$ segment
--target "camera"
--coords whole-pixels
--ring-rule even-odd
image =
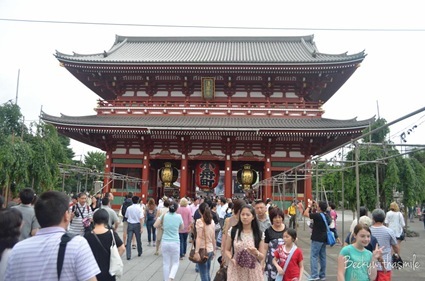
[[[79,213],[76,211],[75,210],[74,215],[75,217],[79,217]]]

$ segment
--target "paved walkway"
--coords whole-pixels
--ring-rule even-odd
[[[409,262],[408,266],[400,270],[393,270],[393,280],[405,280],[414,281],[425,280],[425,235],[424,224],[416,218],[414,223],[409,223],[410,229],[418,232],[420,237],[409,238],[401,244],[401,256],[404,262]],[[137,257],[137,251],[132,249],[132,259],[127,261],[123,255],[124,267],[124,276],[119,280],[126,281],[134,280],[143,281],[159,281],[163,280],[162,267],[162,255],[167,253],[162,253],[158,256],[154,255],[155,248],[147,245],[146,227],[142,235],[143,253],[141,257]],[[303,280],[307,280],[310,272],[310,232],[308,227],[302,222],[300,222],[298,232],[299,238],[297,244],[303,250],[305,271]],[[195,272],[195,265],[186,258],[180,261],[180,265],[175,280],[178,281],[196,281],[200,280],[199,274]],[[332,281],[336,281],[337,263],[337,259],[341,246],[335,246],[327,249],[327,280]],[[352,215],[350,211],[349,215],[345,214],[345,234],[352,222]],[[212,280],[220,265],[215,260],[212,264]],[[342,215],[339,213],[337,228],[338,228],[341,235],[342,219]],[[120,237],[122,234],[122,229],[120,226],[119,231]],[[188,248],[192,245],[188,243]]]

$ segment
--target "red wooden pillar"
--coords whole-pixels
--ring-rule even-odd
[[[263,202],[265,200],[267,199],[265,198],[271,198],[273,193],[272,187],[273,188],[271,180],[268,181],[266,181],[266,185],[263,186],[262,195]],[[264,167],[264,176],[263,180],[267,180],[272,178],[271,165],[271,160],[270,155],[267,155],[266,157],[266,161]]]
[[[311,163],[309,160],[306,164],[305,178],[304,185],[304,203],[306,207],[307,205],[307,201],[308,199],[312,199],[312,178]]]
[[[233,182],[232,173],[232,163],[230,155],[226,155],[225,164],[225,177],[224,194],[226,198],[231,198],[232,196],[232,180]]]
[[[107,175],[111,172],[112,160],[112,151],[108,150],[106,153],[106,160],[104,172]],[[107,177],[104,177],[103,185],[106,187],[101,191],[101,193],[110,192],[111,188],[111,184],[110,181],[113,180],[113,179],[107,176]]]
[[[146,153],[145,151],[143,158],[142,180],[141,188],[142,198],[144,203],[145,203],[146,205],[148,196],[149,178],[149,173],[150,169],[149,165],[150,160],[149,153]]]
[[[180,198],[187,196],[188,178],[188,163],[187,156],[184,154],[182,154],[181,164],[180,175]]]

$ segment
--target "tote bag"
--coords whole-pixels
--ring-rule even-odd
[[[114,276],[121,277],[123,273],[123,262],[117,248],[115,240],[113,231],[111,229],[111,232],[113,239],[110,249],[110,263],[109,272],[111,276]]]

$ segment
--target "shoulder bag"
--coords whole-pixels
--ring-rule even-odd
[[[160,219],[156,219],[153,226],[156,228],[162,228],[163,226],[163,222],[165,214],[163,215],[162,215]]]
[[[206,263],[209,257],[208,258],[208,253],[206,247],[207,242],[206,235],[206,225],[204,221],[204,242],[205,240],[204,248],[199,248],[199,259],[195,259],[194,256],[195,256],[195,252],[196,246],[195,248],[195,243],[192,243],[192,248],[189,255],[189,260],[195,263],[197,263],[201,264]],[[194,238],[195,242],[196,240],[196,235]]]
[[[297,247],[294,243],[285,262],[283,269],[283,273],[282,275],[278,274],[276,277],[275,281],[282,281],[287,268],[292,257],[294,253],[297,248]],[[284,245],[283,246],[284,248]]]
[[[111,229],[112,239],[112,243],[110,247],[110,260],[109,273],[112,277],[113,276],[121,277],[123,273],[123,262],[119,253],[114,236],[114,234],[112,230]],[[93,231],[92,233],[96,239],[102,247],[104,249],[105,253],[108,253],[106,249],[101,242],[97,236]]]
[[[327,239],[326,244],[332,247],[333,246],[334,246],[336,242],[334,234],[332,231],[330,231],[325,215],[322,213],[320,213],[325,224],[327,231]]]

